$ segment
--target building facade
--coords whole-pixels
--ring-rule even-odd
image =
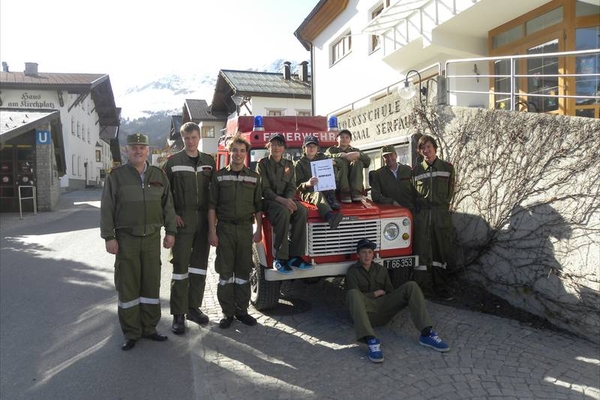
[[[35,161],[31,166],[31,177],[28,182],[37,185],[47,181],[43,175],[50,170],[49,176],[57,178],[58,192],[100,185],[107,171],[115,163],[120,163],[120,153],[118,145],[118,133],[120,109],[116,107],[111,85],[108,75],[90,74],[38,73],[37,63],[26,63],[25,72],[10,72],[7,65],[0,74],[2,116],[9,119],[40,112],[51,112],[58,117],[50,124],[42,124],[23,131],[24,123],[3,128],[0,138],[3,147],[2,160],[3,173],[14,188],[2,191],[3,210],[13,210],[18,191],[18,185],[23,185],[22,158],[34,160],[47,153],[47,157]],[[52,209],[59,197],[52,195],[49,201],[38,201],[40,209]],[[47,190],[40,187],[37,191],[39,199],[44,198]],[[47,136],[40,138],[40,132],[46,132]],[[45,151],[47,143],[52,143],[47,148],[53,151]],[[9,153],[8,148],[13,148],[15,152]]]

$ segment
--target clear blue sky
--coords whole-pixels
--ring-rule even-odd
[[[219,69],[239,69],[258,68],[280,58],[298,62],[308,60],[310,56],[293,34],[319,0],[172,0],[164,2],[133,0],[103,0],[97,3],[78,0],[2,0],[0,4],[0,59],[8,63],[11,71],[24,71],[24,62],[38,62],[40,72],[109,73],[114,91],[121,91],[133,84],[170,73],[183,74],[194,73],[216,75]]]

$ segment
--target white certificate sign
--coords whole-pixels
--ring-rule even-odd
[[[318,183],[314,187],[314,191],[322,191],[335,190],[336,188],[335,177],[332,159],[322,159],[324,160],[313,161],[310,163],[311,165],[312,176],[318,178]]]

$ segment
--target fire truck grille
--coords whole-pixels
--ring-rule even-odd
[[[355,220],[353,221],[343,221],[339,224],[338,229],[330,229],[328,223],[312,223],[308,224],[308,254],[311,256],[321,256],[338,255],[355,254],[357,241],[363,238],[368,238],[379,246],[380,228],[380,220]]]

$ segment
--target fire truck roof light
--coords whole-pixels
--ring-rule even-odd
[[[261,116],[255,116],[254,119],[254,125],[253,130],[256,131],[264,131],[263,117]]]
[[[336,116],[330,116],[328,120],[328,131],[338,131],[338,120]]]

